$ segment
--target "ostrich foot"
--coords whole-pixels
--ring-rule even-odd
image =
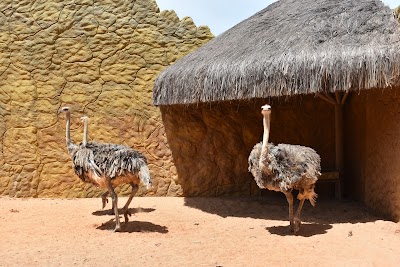
[[[129,220],[128,217],[129,216],[127,215],[132,216],[131,212],[127,209],[125,210],[123,210],[125,221],[126,224]]]
[[[300,229],[301,222],[300,219],[295,218],[294,223],[294,233],[297,233]]]
[[[103,210],[108,202],[108,199],[106,197],[102,196],[102,208]]]
[[[114,232],[120,232],[121,231],[121,227],[120,226],[116,226],[114,230]]]
[[[290,222],[290,231],[291,233],[295,232],[295,227],[293,222]]]

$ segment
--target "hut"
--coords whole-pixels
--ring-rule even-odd
[[[247,158],[254,144],[261,140],[262,132],[260,106],[266,102],[272,103],[273,108],[270,140],[275,143],[285,142],[313,147],[321,155],[323,171],[334,181],[341,181],[335,189],[338,195],[362,201],[379,213],[395,220],[400,218],[400,104],[400,26],[391,9],[378,0],[279,0],[233,27],[167,68],[157,77],[153,90],[153,104],[160,106],[168,140],[181,184],[185,195],[251,195],[260,193],[247,169]]]

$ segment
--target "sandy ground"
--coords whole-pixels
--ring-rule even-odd
[[[288,233],[287,206],[284,198],[271,199],[261,198],[170,198],[147,197],[135,198],[131,204],[133,215],[120,233],[113,233],[114,223],[113,216],[108,214],[109,210],[101,211],[101,199],[20,199],[0,198],[0,266],[274,266],[291,265],[308,266],[312,265],[333,266],[400,266],[400,224],[384,220],[374,216],[359,204],[351,202],[321,201],[313,209],[307,202],[302,213],[303,224],[299,234],[295,235]],[[120,198],[121,207],[127,198]]]

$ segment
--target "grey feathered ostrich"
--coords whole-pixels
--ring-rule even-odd
[[[88,137],[88,117],[86,116],[82,116],[80,119],[84,126],[83,137],[82,144],[81,142],[82,147],[86,148]],[[106,205],[107,202],[108,204],[108,200],[107,197],[109,193],[109,191],[107,190],[101,195],[102,201],[102,209],[104,209]],[[112,211],[114,210],[114,206],[112,206]]]
[[[84,126],[83,137],[82,144],[81,142],[82,147],[86,148],[88,137],[88,117],[86,116],[82,116],[80,119]],[[101,195],[102,201],[102,209],[104,209],[106,205],[107,202],[108,204],[108,200],[107,197],[109,193],[109,191],[107,190]],[[112,206],[112,209],[114,215],[114,206]]]
[[[252,174],[257,184],[260,188],[283,192],[286,196],[289,206],[289,212],[290,228],[291,232],[298,232],[301,224],[300,217],[301,210],[305,200],[308,199],[314,207],[317,195],[314,191],[315,184],[320,174],[320,156],[311,148],[297,145],[283,144],[274,145],[268,142],[269,138],[271,107],[265,104],[262,108],[264,130],[263,139],[261,143],[256,144],[251,152],[248,160],[249,164],[249,170]],[[300,201],[296,214],[293,219],[293,197],[292,192],[293,188],[300,191],[297,197]]]
[[[72,143],[70,137],[70,114],[68,106],[61,109],[61,111],[66,113],[66,125],[67,147],[72,159],[74,165],[75,173],[85,182],[91,183],[101,188],[106,188],[111,195],[116,222],[116,226],[114,231],[121,231],[118,209],[118,197],[114,190],[117,185],[128,183],[132,185],[132,191],[127,202],[123,208],[123,213],[125,218],[125,222],[128,222],[128,215],[131,215],[128,210],[128,206],[138,189],[138,185],[141,181],[149,188],[151,184],[151,180],[146,158],[140,153],[127,146],[112,144],[101,144],[94,142],[87,142],[87,134],[88,130],[87,119],[82,120],[85,122],[84,129],[84,135],[82,144],[78,146]]]
[[[134,196],[138,190],[138,186],[141,181],[148,188],[150,188],[151,182],[150,172],[147,165],[147,160],[143,154],[125,145],[113,144],[103,144],[95,142],[87,142],[88,128],[88,117],[85,116],[81,118],[84,124],[84,132],[82,145],[85,149],[89,149],[93,154],[94,163],[98,166],[102,173],[101,177],[91,176],[95,178],[95,183],[101,188],[107,188],[112,198],[112,205],[116,220],[116,226],[115,231],[120,231],[120,224],[117,204],[118,200],[117,194],[115,193],[114,188],[122,184],[130,183],[132,190],[126,203],[122,209],[126,223],[128,220],[128,215],[130,215],[128,208]],[[102,196],[104,208],[104,200],[108,193],[104,193]]]

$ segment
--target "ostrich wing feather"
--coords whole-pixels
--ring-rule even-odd
[[[151,185],[150,173],[147,165],[147,161],[144,155],[137,151],[127,146],[122,145],[108,144],[101,144],[94,142],[89,142],[86,146],[89,150],[93,151],[94,159],[95,164],[100,168],[100,170],[112,179],[126,174],[127,173],[137,173],[141,181],[148,187]]]
[[[90,182],[90,179],[86,178],[89,172],[94,174],[95,176],[99,177],[103,174],[102,173],[101,169],[97,166],[94,160],[94,155],[92,151],[88,149],[83,147],[78,147],[80,148],[75,149],[72,154],[72,161],[74,166],[74,170],[75,172],[82,181],[86,182]]]
[[[261,188],[268,188],[272,190],[283,191],[287,191],[296,187],[298,183],[303,182],[306,178],[308,183],[315,183],[320,173],[320,156],[312,149],[307,147],[296,145],[282,144],[274,145],[271,143],[268,144],[268,161],[266,166],[269,169],[265,172],[261,171],[259,167],[259,159],[260,159],[262,143],[258,143],[254,147],[249,156],[249,171],[252,173],[257,184]]]

